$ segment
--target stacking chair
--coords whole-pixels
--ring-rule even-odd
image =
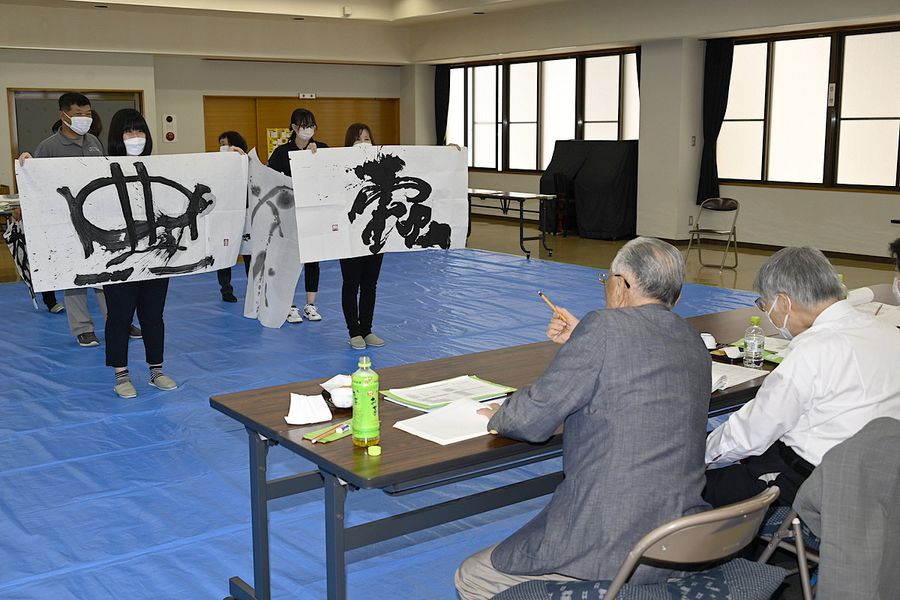
[[[818,549],[820,541],[801,521],[796,510],[786,506],[778,506],[766,520],[760,533],[760,539],[768,543],[758,561],[767,563],[777,549],[787,550],[797,556],[798,568],[794,573],[800,573],[801,589],[804,600],[812,600],[814,591],[809,570],[809,563],[819,564],[819,558]]]
[[[753,498],[723,507],[679,518],[654,529],[642,538],[630,551],[612,582],[568,582],[530,581],[513,587],[496,596],[493,600],[542,600],[548,597],[551,586],[560,593],[572,591],[571,598],[600,598],[614,600],[621,594],[622,598],[671,598],[670,591],[655,589],[668,584],[659,584],[639,586],[626,583],[639,563],[646,560],[654,563],[703,564],[718,561],[739,551],[755,538],[768,509],[781,492],[777,486],[771,486]],[[690,598],[704,599],[703,589],[721,589],[721,584],[728,585],[726,577],[717,577],[725,572],[739,580],[730,591],[731,600],[746,598],[768,597],[781,583],[787,572],[778,567],[736,559],[721,566],[688,576],[669,585],[692,589]]]
[[[698,258],[702,266],[711,267],[718,266],[720,271],[726,268],[736,269],[738,262],[736,235],[736,224],[740,207],[736,199],[715,197],[707,199],[700,204],[694,226],[689,232],[690,236],[689,245],[685,257],[687,259],[695,242],[698,252]],[[702,240],[707,238],[716,239],[725,238],[726,244],[722,256],[721,264],[705,263],[702,258]],[[725,265],[729,250],[732,249],[734,256],[734,263],[730,265]],[[730,227],[726,222],[730,215]],[[708,225],[710,221],[714,221],[712,225]]]

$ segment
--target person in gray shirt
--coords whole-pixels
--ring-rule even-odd
[[[546,441],[563,424],[563,478],[546,507],[536,517],[501,543],[482,550],[467,558],[456,571],[455,586],[462,600],[483,600],[527,580],[612,580],[631,547],[648,531],[670,520],[708,508],[703,499],[705,434],[711,383],[711,359],[697,331],[670,310],[680,296],[684,274],[684,259],[675,247],[654,238],[637,238],[624,245],[601,280],[605,284],[606,309],[590,313],[580,322],[564,308],[550,321],[547,337],[563,345],[545,373],[530,386],[515,393],[502,405],[478,410],[491,419],[485,424],[492,433],[535,443]],[[631,580],[643,584],[666,580],[669,571],[641,565]]]
[[[90,100],[81,93],[68,92],[61,95],[58,102],[61,127],[52,135],[41,142],[32,154],[25,152],[19,158],[21,163],[30,158],[81,157],[100,157],[105,155],[101,142],[89,132],[93,121]],[[88,309],[88,293],[86,288],[64,290],[65,306],[70,330],[80,346],[87,347],[99,346],[99,340],[95,333],[95,328]],[[102,314],[106,317],[106,304],[102,288],[95,288],[96,298]],[[140,338],[141,334],[139,328],[131,327],[131,338]]]

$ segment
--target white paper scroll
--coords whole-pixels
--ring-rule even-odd
[[[243,231],[247,183],[247,159],[235,152],[135,157],[35,158],[15,167],[22,208],[34,291],[65,289],[181,275],[216,270],[235,263]]]
[[[360,145],[353,147],[290,152],[290,158],[297,209],[300,255],[303,263],[381,253],[438,248],[463,248],[466,241],[468,211],[466,154],[453,147]]]
[[[244,310],[244,317],[256,318],[266,327],[278,328],[284,323],[293,300],[296,286],[302,269],[297,238],[297,220],[291,178],[262,164],[258,159],[255,149],[249,153],[249,188],[246,220],[250,225],[250,254],[252,258]]]

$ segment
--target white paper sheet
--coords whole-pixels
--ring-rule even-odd
[[[753,369],[737,365],[733,365],[712,361],[712,391],[723,390],[766,375],[768,371],[757,369]]]
[[[291,178],[264,165],[258,159],[254,148],[249,154],[248,179],[249,184],[246,220],[250,225],[250,247],[251,263],[243,316],[250,318],[257,318],[264,327],[277,328],[283,325],[294,298],[296,286],[302,269],[297,238],[296,213]]]
[[[394,423],[394,427],[432,442],[442,445],[446,445],[489,434],[487,426],[489,419],[477,413],[478,409],[486,407],[489,403],[481,403],[471,400],[458,400],[432,412]],[[502,403],[501,399],[491,403]]]
[[[320,149],[315,153],[304,151],[290,152],[290,158],[297,208],[298,238],[302,262],[311,262],[381,253],[437,248],[465,248],[468,215],[466,154],[453,147],[359,145],[354,147]]]
[[[468,375],[464,375],[444,380],[405,388],[395,388],[381,392],[386,399],[415,409],[428,410],[446,405],[461,400],[470,400],[479,401],[501,397],[516,389],[497,384]]]
[[[291,425],[302,425],[323,422],[332,420],[332,414],[323,397],[319,395],[313,396],[309,396],[292,393],[290,395],[291,401],[288,415],[284,417],[286,422]]]
[[[31,159],[16,165],[16,177],[21,200],[33,286],[36,292],[159,278],[216,270],[235,263],[242,235],[246,201],[247,159],[235,152],[132,157],[92,157]]]

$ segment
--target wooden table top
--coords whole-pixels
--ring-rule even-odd
[[[489,461],[540,455],[561,448],[562,436],[561,431],[544,444],[531,444],[498,436],[489,435],[445,446],[436,444],[394,428],[394,423],[423,413],[386,401],[381,402],[381,456],[369,457],[363,449],[354,448],[349,437],[328,444],[314,444],[302,439],[303,434],[323,428],[324,423],[302,426],[288,425],[284,419],[290,404],[289,392],[312,395],[322,392],[319,384],[334,375],[329,374],[324,378],[210,397],[211,406],[264,436],[283,445],[329,472],[360,488],[380,488],[484,464]],[[559,348],[557,344],[548,341],[380,369],[376,366],[382,390],[426,383],[464,374],[473,374],[488,380],[518,388],[527,386],[543,373]],[[741,338],[751,315],[760,314],[755,307],[690,318],[689,322],[700,331],[713,333],[721,343]],[[760,378],[711,395],[712,408],[741,404],[752,398],[761,383]],[[350,409],[337,409],[333,411],[335,422],[350,419]]]
[[[507,191],[476,188],[469,188],[467,193],[471,196],[475,196],[481,198],[492,198],[516,200],[542,199],[546,200],[555,199],[557,195],[551,194],[546,194],[525,192]]]

